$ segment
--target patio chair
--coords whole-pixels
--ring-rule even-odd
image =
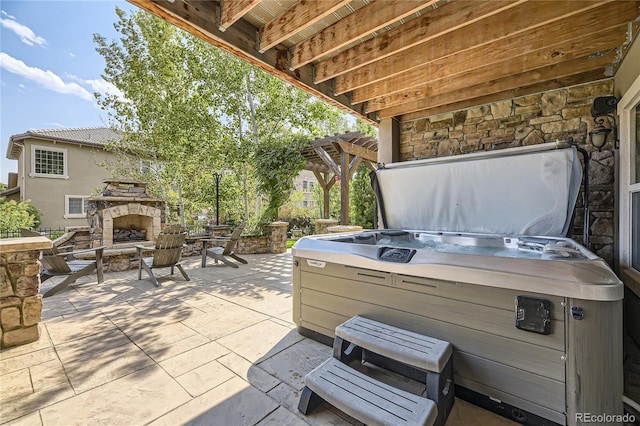
[[[92,273],[96,270],[98,283],[104,282],[103,265],[103,260],[104,246],[81,250],[71,251],[72,246],[56,246],[55,242],[51,249],[43,250],[41,261],[42,268],[40,274],[41,283],[55,276],[66,276],[67,278],[44,293],[42,297],[48,297],[57,293],[65,288],[81,277]],[[37,232],[24,228],[20,230],[21,236],[25,237],[44,236]],[[74,255],[95,252],[94,259],[82,260],[73,259]]]
[[[164,232],[159,234],[156,240],[155,247],[136,246],[137,251],[137,255],[139,259],[138,280],[142,280],[142,272],[143,268],[147,272],[155,286],[159,288],[159,283],[153,272],[153,269],[166,268],[171,268],[171,275],[174,275],[174,267],[178,268],[185,280],[190,281],[190,279],[180,263],[181,259],[182,251],[186,238],[186,233],[182,232],[168,233]],[[143,257],[143,251],[151,251],[151,257]],[[181,228],[167,228],[171,232],[179,230]]]
[[[202,268],[206,267],[207,256],[212,257],[217,264],[219,260],[230,267],[238,268],[238,264],[228,259],[229,257],[243,264],[249,263],[244,259],[235,254],[234,250],[246,225],[246,221],[243,221],[238,227],[237,226],[229,237],[219,237],[208,239],[203,239],[202,260]],[[218,245],[208,248],[209,243],[216,244]]]
[[[70,245],[62,246],[61,243],[54,240],[51,250],[55,254],[63,252],[67,253],[72,251],[74,245]],[[46,236],[36,231],[26,228],[21,228],[19,232],[20,232],[21,237],[33,237]],[[68,255],[66,259],[71,259]]]

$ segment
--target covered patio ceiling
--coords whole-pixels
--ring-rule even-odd
[[[551,0],[488,0],[205,0],[128,0],[134,4],[237,56],[242,58],[349,112],[373,122],[396,116],[403,121],[482,104],[611,77],[638,29],[639,1],[623,0]]]

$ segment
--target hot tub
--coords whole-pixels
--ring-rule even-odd
[[[451,342],[454,347],[454,366],[457,395],[529,424],[581,424],[581,413],[622,415],[622,283],[600,257],[562,234],[567,232],[580,180],[575,171],[575,150],[568,149],[476,158],[449,163],[437,162],[380,170],[375,174],[382,189],[378,202],[385,229],[301,238],[294,246],[294,320],[302,334],[321,340],[331,340],[336,326],[354,315],[361,315]],[[508,201],[510,190],[497,192],[501,200],[487,204],[481,192],[490,185],[493,172],[503,185],[518,185],[518,176],[525,178],[534,207],[529,209],[519,192]],[[467,177],[477,175],[462,187],[442,175],[454,176],[462,164]],[[540,182],[565,182],[565,191],[532,188]],[[442,178],[448,190],[427,192],[429,179]],[[438,228],[392,226],[418,223],[422,220]],[[398,189],[399,182],[409,201],[403,201]],[[463,204],[472,211],[456,211]],[[470,208],[468,196],[477,197]],[[434,221],[433,215],[447,218]],[[561,208],[557,200],[567,201]]]

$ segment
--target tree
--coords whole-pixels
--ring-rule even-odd
[[[264,142],[258,145],[254,157],[259,183],[259,189],[268,195],[268,206],[263,212],[260,222],[265,223],[278,219],[278,210],[287,200],[293,187],[293,179],[305,167],[305,159],[299,152],[309,142],[305,139],[299,138],[292,138],[276,141]]]
[[[258,151],[263,152],[271,145],[276,152],[282,141],[294,134],[313,137],[346,120],[343,113],[285,82],[143,11],[136,11],[129,15],[117,8],[118,21],[114,26],[120,34],[119,40],[109,42],[103,37],[94,34],[98,52],[105,58],[106,66],[103,78],[117,88],[119,92],[97,96],[99,105],[108,112],[110,124],[123,132],[123,140],[109,148],[125,156],[137,158],[146,164],[144,179],[149,181],[162,198],[177,196],[177,204],[184,207],[181,211],[183,222],[213,206],[215,198],[214,172],[227,169],[235,171],[235,176],[226,176],[221,196],[228,204],[233,216],[259,215],[262,209],[262,198],[259,193],[258,171],[254,162]],[[282,199],[269,188],[270,196],[265,217],[273,214],[275,203]],[[140,171],[131,169],[118,172],[140,175]]]
[[[7,201],[5,197],[0,197],[0,231],[4,232],[11,231],[16,231],[22,228],[35,228],[39,227],[41,223],[40,218],[40,212],[27,201],[22,201],[18,202],[14,200]]]

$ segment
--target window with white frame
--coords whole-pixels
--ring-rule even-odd
[[[640,294],[640,78],[639,76],[618,104],[618,111],[620,119],[620,240],[619,250],[620,256],[619,266],[623,279],[636,293]]]
[[[76,195],[65,195],[65,213],[64,218],[82,218],[86,217],[86,213],[88,202],[88,196]]]
[[[306,192],[308,191],[308,182],[305,180],[303,180],[303,191]]]
[[[67,178],[67,149],[40,146],[32,145],[32,151],[31,160],[32,158],[31,176],[42,177],[46,177]]]

